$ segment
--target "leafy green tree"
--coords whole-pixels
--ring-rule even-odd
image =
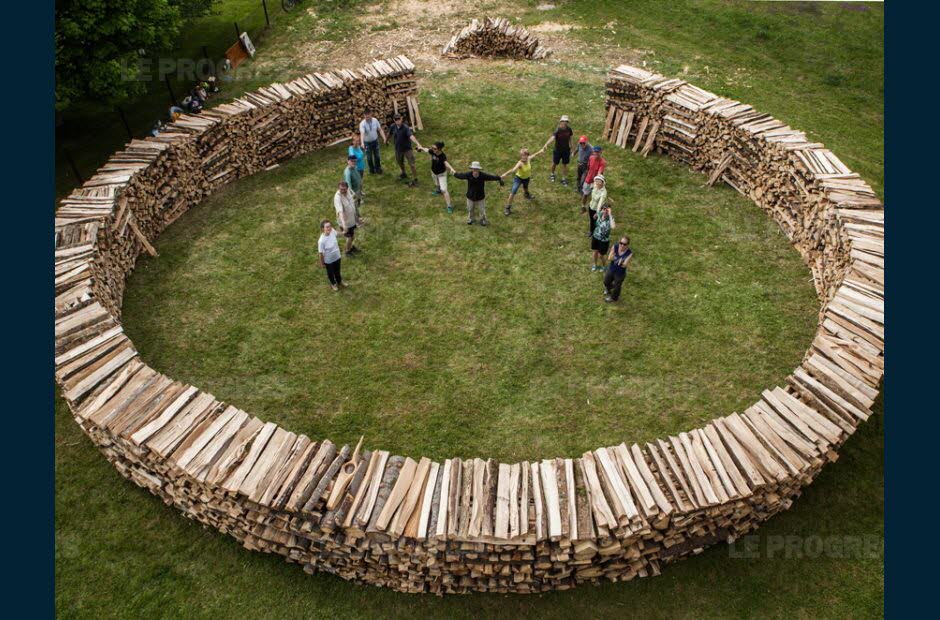
[[[182,22],[208,13],[213,0],[57,0],[55,37],[56,55],[56,109],[62,111],[78,100],[91,99],[113,103],[138,94],[144,90],[146,84],[139,80],[138,57],[142,50],[148,56],[167,49],[177,40]]]

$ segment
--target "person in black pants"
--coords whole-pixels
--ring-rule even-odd
[[[605,290],[604,292],[605,296],[604,301],[610,303],[616,302],[619,298],[623,282],[626,276],[628,264],[632,258],[633,253],[630,247],[630,239],[626,235],[620,238],[619,243],[611,247],[608,256],[609,263],[607,269],[604,279]]]

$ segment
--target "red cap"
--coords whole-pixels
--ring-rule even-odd
[[[588,138],[586,135],[582,135],[579,139],[579,143],[584,143],[588,142]]]

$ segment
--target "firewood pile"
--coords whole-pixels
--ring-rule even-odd
[[[839,204],[858,209],[879,209],[881,205],[871,188],[843,164],[835,154],[784,123],[743,103],[717,96],[678,79],[664,77],[636,67],[622,66],[610,72],[607,83],[607,112],[604,137],[618,146],[640,152],[644,156],[655,150],[669,155],[708,175],[707,185],[722,181],[753,200],[775,219],[810,267],[817,291],[823,299],[830,299],[837,289],[850,258],[849,239],[837,222]]]
[[[641,152],[662,151],[738,188],[774,216],[814,268],[823,305],[818,330],[804,360],[784,385],[765,390],[753,406],[686,432],[644,444],[624,442],[565,458],[507,464],[484,458],[415,459],[299,435],[259,419],[195,387],[168,378],[144,363],[118,321],[124,280],[141,252],[155,253],[153,241],[162,229],[214,188],[284,158],[327,145],[349,131],[361,105],[370,105],[382,115],[414,110],[413,65],[402,57],[357,71],[308,76],[289,85],[272,86],[199,117],[186,117],[158,138],[134,141],[63,202],[55,221],[55,376],[77,422],[119,472],[195,520],[234,537],[249,549],[278,554],[306,569],[407,592],[539,592],[658,574],[665,564],[743,535],[790,505],[870,414],[884,369],[884,213],[868,187],[824,148],[763,115],[685,84],[624,66],[612,72],[608,88],[607,137]]]
[[[550,53],[549,49],[541,45],[540,41],[521,26],[513,26],[509,20],[501,18],[474,19],[448,42],[443,48],[442,55],[454,58],[481,57],[488,58],[494,57],[538,60],[546,58]]]

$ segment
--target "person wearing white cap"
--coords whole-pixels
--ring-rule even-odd
[[[587,211],[590,219],[589,226],[589,236],[593,236],[599,211],[607,202],[606,178],[601,174],[597,174],[593,180],[593,186]]]
[[[573,131],[569,126],[569,119],[568,115],[562,115],[556,128],[545,144],[543,149],[547,147],[554,142],[554,146],[552,160],[552,164],[549,178],[553,183],[556,179],[555,170],[559,163],[561,164],[562,185],[568,185],[567,174],[567,166],[570,162],[571,150],[571,139],[573,136]]]
[[[501,177],[483,172],[482,167],[478,161],[473,161],[470,166],[470,171],[455,173],[454,178],[462,180],[466,180],[468,188],[466,193],[468,217],[467,224],[470,225],[474,223],[474,209],[478,210],[480,214],[480,222],[481,226],[489,225],[486,216],[485,193],[485,181],[497,181],[502,186],[504,182]]]

